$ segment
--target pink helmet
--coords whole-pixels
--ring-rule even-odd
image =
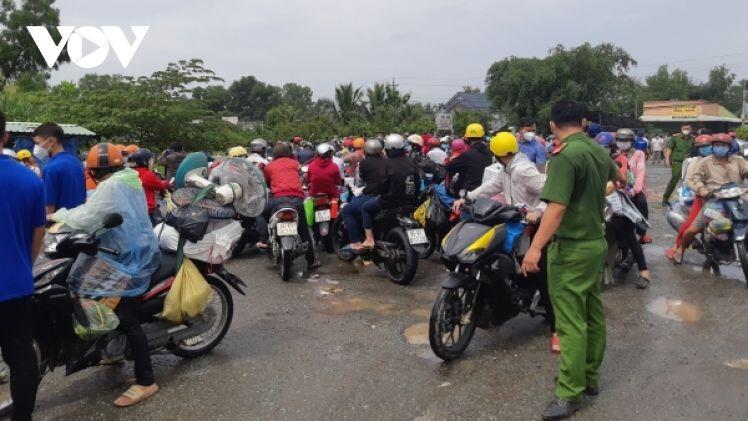
[[[459,138],[454,140],[453,140],[451,144],[451,149],[455,152],[462,152],[466,150],[467,146],[463,139]]]

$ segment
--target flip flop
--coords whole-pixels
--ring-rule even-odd
[[[673,255],[673,263],[679,265],[683,263],[683,261],[684,253],[676,250],[674,254]]]
[[[637,289],[647,289],[650,282],[650,279],[646,278],[640,275],[635,285]]]
[[[137,404],[143,401],[158,392],[159,388],[155,383],[153,385],[149,386],[134,385],[129,388],[113,402],[116,407],[129,407]]]

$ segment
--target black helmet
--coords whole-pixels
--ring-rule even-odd
[[[151,151],[145,148],[140,148],[131,155],[130,154],[129,160],[137,165],[142,166],[148,166],[148,164],[153,155]]]

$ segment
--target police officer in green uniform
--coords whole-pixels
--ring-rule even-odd
[[[668,184],[663,196],[663,206],[667,207],[671,196],[682,176],[682,165],[684,160],[692,155],[694,146],[694,137],[691,135],[692,131],[690,124],[683,124],[681,128],[681,135],[676,135],[672,136],[666,146],[665,152],[665,165],[671,168],[672,173],[670,182]]]
[[[542,250],[548,243],[548,279],[550,296],[556,315],[556,325],[561,347],[561,355],[555,396],[542,415],[547,421],[568,418],[578,409],[583,394],[597,395],[599,372],[606,344],[605,321],[601,293],[604,259],[607,249],[603,224],[607,181],[620,180],[619,172],[608,154],[583,133],[585,110],[584,105],[575,101],[561,100],[552,105],[550,129],[560,142],[551,159],[546,183],[540,198],[549,203],[538,231],[523,261],[522,269],[524,274],[537,272]]]

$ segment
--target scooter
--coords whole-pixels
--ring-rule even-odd
[[[540,292],[535,285],[519,273],[520,263],[530,244],[530,235],[523,235],[526,225],[521,209],[511,206],[505,206],[493,200],[481,198],[472,203],[466,203],[464,207],[469,216],[468,220],[458,223],[443,239],[442,260],[451,273],[442,283],[431,312],[429,323],[429,342],[434,354],[446,361],[457,359],[462,355],[473,337],[476,327],[486,329],[501,325],[521,313],[526,313],[532,316],[545,315],[545,310],[540,305]]]
[[[374,228],[375,246],[371,249],[362,250],[358,253],[346,247],[350,242],[343,218],[338,218],[333,225],[333,244],[338,257],[342,260],[351,262],[359,257],[366,262],[374,262],[378,267],[383,268],[392,282],[402,285],[410,284],[416,275],[418,267],[418,254],[423,252],[428,246],[428,239],[424,230],[419,223],[411,218],[414,208],[408,206],[384,210],[378,213],[374,220]]]
[[[271,258],[275,264],[279,266],[282,281],[289,281],[291,277],[291,267],[295,258],[305,253],[312,245],[302,241],[298,231],[298,224],[300,216],[295,208],[290,205],[280,204],[274,210],[269,221],[268,226],[271,254]]]
[[[331,228],[338,216],[339,203],[337,199],[325,194],[319,194],[312,198],[314,205],[314,217],[313,232],[317,241],[321,243],[327,253],[334,253],[335,251],[331,232]]]
[[[40,375],[39,382],[46,373],[65,365],[65,374],[69,375],[92,366],[110,364],[130,358],[131,353],[125,335],[117,330],[92,340],[84,341],[75,334],[73,328],[73,318],[84,324],[86,319],[77,296],[69,289],[67,280],[74,262],[79,254],[95,255],[99,253],[117,255],[122,251],[103,248],[95,235],[64,228],[49,234],[43,255],[49,260],[34,265],[33,272],[35,287],[33,298],[34,339],[33,346]],[[151,352],[155,353],[165,350],[183,358],[193,358],[201,356],[209,352],[220,343],[231,325],[233,314],[233,301],[228,285],[244,296],[244,282],[220,265],[210,265],[194,262],[212,289],[213,295],[202,315],[186,320],[181,324],[175,324],[160,317],[166,295],[170,290],[176,274],[176,255],[162,253],[158,268],[153,274],[147,292],[143,295],[139,315]],[[112,229],[122,224],[122,217],[118,214],[108,214],[103,221],[103,229]],[[12,399],[0,403],[0,415],[12,412]],[[10,395],[3,390],[2,397]]]
[[[748,230],[748,199],[744,199],[748,188],[734,183],[729,183],[724,185],[710,196],[710,200],[704,204],[703,213],[705,228],[694,240],[692,247],[706,257],[704,269],[711,269],[715,275],[721,275],[720,264],[730,264],[736,261],[740,263],[746,280],[748,280],[748,258],[746,240],[746,234]],[[668,222],[677,232],[688,215],[689,208],[681,206],[671,206],[668,210]]]

